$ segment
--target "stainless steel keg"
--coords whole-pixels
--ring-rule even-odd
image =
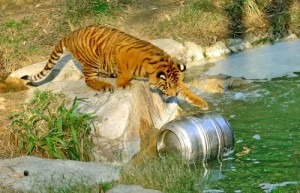
[[[157,149],[160,156],[166,153],[175,153],[180,155],[184,159],[191,163],[194,163],[213,159],[224,155],[224,153],[227,153],[233,150],[234,144],[234,136],[233,131],[230,125],[227,120],[218,114],[214,113],[215,114],[200,114],[189,116],[181,117],[165,124],[161,129],[158,135],[157,142]]]

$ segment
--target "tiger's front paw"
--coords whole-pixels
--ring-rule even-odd
[[[203,110],[209,110],[209,106],[207,102],[204,100],[200,98],[199,98],[191,103],[193,104],[193,105],[198,107],[202,109]]]
[[[132,86],[131,81],[132,80],[124,79],[118,79],[117,82],[117,86],[119,89],[123,89],[130,88]]]
[[[109,84],[106,85],[102,87],[102,91],[108,92],[108,91],[113,93],[114,92],[114,88],[113,85]]]
[[[112,84],[107,82],[96,80],[90,80],[86,81],[87,85],[92,88],[99,91],[103,91],[108,92],[106,91],[113,92],[114,92],[114,88]]]
[[[127,82],[129,83],[117,85],[118,88],[121,89],[126,89],[131,87],[132,86],[131,82]]]

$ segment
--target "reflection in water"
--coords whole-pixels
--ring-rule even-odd
[[[279,187],[283,187],[290,184],[297,184],[297,182],[293,181],[295,182],[284,182],[275,184],[267,183],[261,183],[260,186],[264,191],[264,192],[269,193],[273,192],[271,191],[274,190]]]

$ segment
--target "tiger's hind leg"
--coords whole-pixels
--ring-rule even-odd
[[[108,91],[113,92],[114,90],[114,88],[112,84],[104,81],[98,80],[99,73],[97,69],[90,69],[84,68],[84,71],[85,81],[88,86],[96,90],[101,91]]]

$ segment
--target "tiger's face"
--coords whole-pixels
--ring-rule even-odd
[[[178,82],[181,82],[183,79],[183,74],[182,72],[186,70],[186,69],[185,65],[178,64],[174,63],[170,64],[168,64],[160,66],[157,70],[156,72],[149,76],[149,79],[150,87],[155,89],[159,89],[164,97],[170,97],[177,96],[177,95],[179,91],[178,86]]]

